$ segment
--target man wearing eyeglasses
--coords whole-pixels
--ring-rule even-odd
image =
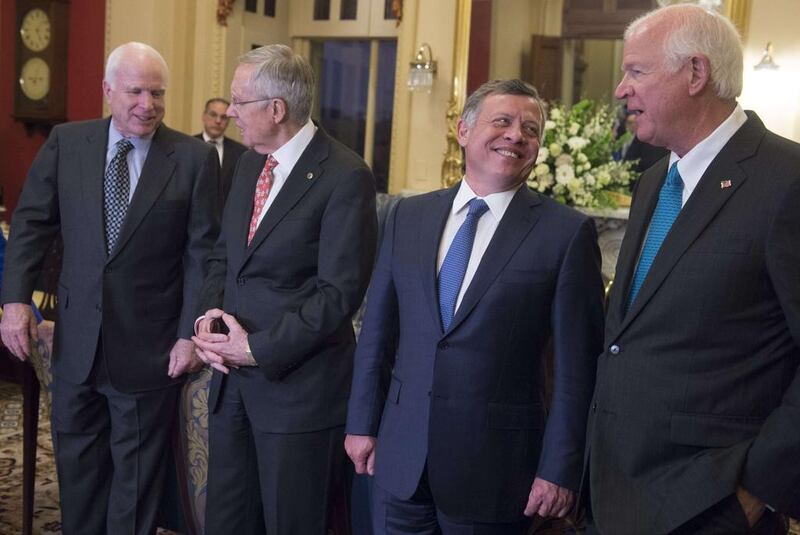
[[[209,466],[205,534],[252,533],[322,535],[327,532],[332,490],[340,488],[345,465],[343,434],[355,344],[351,318],[361,303],[370,276],[376,245],[375,185],[373,175],[361,158],[332,138],[309,119],[315,78],[308,62],[285,45],[271,45],[250,51],[241,58],[231,85],[232,102],[227,111],[241,130],[244,144],[253,149],[241,156],[225,209],[220,237],[210,258],[209,270],[202,294],[196,341],[199,356],[214,368],[209,395]]]
[[[223,98],[218,97],[207,100],[201,119],[203,123],[203,131],[195,136],[214,146],[218,154],[221,168],[220,179],[222,204],[227,199],[236,165],[239,158],[247,149],[244,145],[224,135],[229,123],[229,118],[226,112],[230,103]]]

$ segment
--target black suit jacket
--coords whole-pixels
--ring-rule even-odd
[[[220,196],[222,204],[224,204],[229,194],[234,173],[237,164],[240,156],[248,150],[246,146],[223,135],[223,156],[220,174],[220,188],[221,186]],[[203,133],[194,135],[197,138],[203,140]]]
[[[222,231],[213,252],[199,313],[217,306],[236,316],[249,335],[249,344],[259,367],[230,370],[238,375],[248,416],[259,430],[277,433],[294,433],[324,429],[343,424],[352,371],[352,355],[355,345],[351,317],[362,301],[373,264],[377,227],[373,175],[361,158],[319,128],[264,217],[249,247],[246,242],[256,182],[267,157],[250,150],[241,157],[223,216]],[[209,410],[214,411],[226,377],[215,371],[211,382]]]
[[[594,380],[595,360],[601,347],[603,318],[603,289],[594,221],[524,186],[516,193],[499,224],[448,330],[442,331],[437,294],[437,258],[441,236],[458,187],[400,200],[389,219],[369,292],[367,310],[356,354],[356,366],[348,414],[347,433],[377,436],[376,483],[404,500],[414,495],[426,464],[433,497],[438,507],[451,517],[486,522],[521,520],[534,475],[576,491],[580,480],[586,416]],[[553,397],[548,415],[544,397],[544,352],[552,336],[555,367]],[[381,390],[382,370],[392,362],[394,366],[387,396]]]
[[[161,125],[154,136],[116,246],[110,255],[106,254],[103,211],[103,187],[109,119],[57,125],[32,164],[13,218],[2,286],[2,302],[29,302],[47,250],[57,232],[61,232],[64,245],[63,264],[58,287],[58,318],[55,331],[54,372],[73,383],[85,382],[92,367],[100,334],[111,383],[124,392],[161,388],[175,382],[167,376],[169,352],[178,337],[191,338],[199,294],[205,274],[205,260],[218,234],[218,156],[211,146]]]
[[[640,291],[627,314],[623,311],[639,255],[666,171],[666,159],[641,176],[618,261],[616,281],[611,291],[605,336],[606,350],[599,359],[596,389],[588,427],[587,450],[593,514],[598,528],[606,534],[667,533],[735,491],[739,484],[782,512],[800,515],[800,373],[800,146],[767,131],[756,115],[749,112],[749,118],[714,159],[680,213],[661,248]]]

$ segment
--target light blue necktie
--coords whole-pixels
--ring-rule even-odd
[[[626,310],[630,308],[643,283],[664,240],[681,209],[682,204],[683,182],[675,162],[670,169],[659,194],[658,202],[651,220],[647,238],[639,260],[627,303]]]
[[[483,199],[473,198],[469,203],[469,211],[464,221],[455,236],[448,250],[439,273],[439,299],[440,311],[443,329],[447,330],[454,316],[456,303],[469,261],[478,224],[479,219],[489,208]]]

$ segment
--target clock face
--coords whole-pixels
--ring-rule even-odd
[[[19,81],[22,92],[30,99],[35,101],[43,99],[48,94],[50,87],[50,69],[47,63],[41,58],[35,57],[28,60],[22,67]]]
[[[24,17],[21,24],[20,31],[22,41],[26,47],[35,52],[43,51],[49,45],[51,38],[51,24],[47,13],[43,9],[36,8],[29,11]]]

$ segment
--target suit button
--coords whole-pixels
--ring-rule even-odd
[[[595,401],[592,405],[591,409],[593,413],[596,413],[597,409],[597,404]]]
[[[112,267],[108,266],[104,269],[104,273],[108,273],[107,274],[112,272]]]
[[[101,305],[100,304],[96,304],[95,307],[97,311],[101,311],[102,309]]]
[[[444,341],[438,344],[438,349],[443,350],[445,350],[449,348],[449,346],[448,342]]]
[[[620,347],[617,345],[615,344],[609,347],[609,351],[612,355],[616,355],[619,354],[620,350]]]
[[[245,282],[245,278],[244,277],[241,277],[237,278],[237,285],[242,286],[244,286]]]

